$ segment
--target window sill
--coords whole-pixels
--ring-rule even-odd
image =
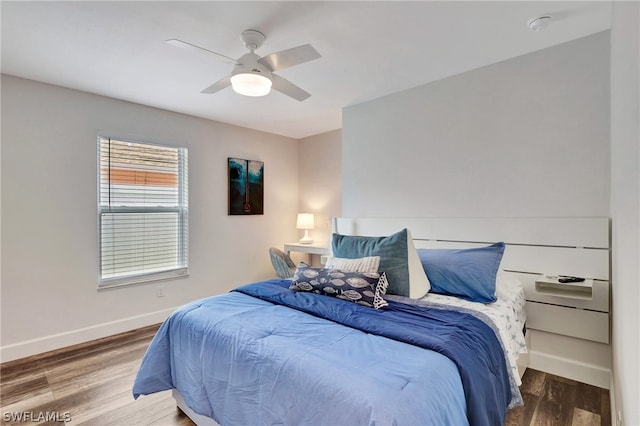
[[[97,289],[99,292],[102,291],[112,290],[125,287],[153,284],[163,281],[187,278],[189,277],[189,272],[187,268],[153,274],[148,274],[137,276],[119,278],[107,279],[100,282]]]

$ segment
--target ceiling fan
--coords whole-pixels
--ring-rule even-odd
[[[237,60],[178,39],[170,39],[165,41],[170,44],[188,50],[212,54],[224,62],[234,64],[233,70],[230,74],[204,89],[201,93],[210,94],[215,93],[231,85],[235,92],[249,96],[263,96],[269,93],[272,88],[299,101],[303,101],[308,98],[310,94],[274,72],[316,59],[321,56],[309,43],[261,57],[254,52],[261,47],[266,39],[263,33],[250,29],[242,32],[241,40],[250,51]]]

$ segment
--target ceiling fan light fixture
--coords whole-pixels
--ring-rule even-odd
[[[273,89],[298,101],[302,102],[311,95],[286,79],[274,73],[281,70],[317,59],[322,56],[309,44],[302,45],[277,52],[261,57],[254,51],[261,47],[266,38],[263,33],[256,30],[246,30],[241,34],[241,39],[249,51],[236,60],[232,58],[177,39],[166,40],[169,44],[186,49],[199,52],[205,52],[216,56],[226,62],[230,62],[234,64],[232,72],[200,92],[204,94],[212,94],[231,86],[236,93],[251,97],[265,96]]]
[[[231,81],[232,87],[235,92],[247,96],[257,97],[266,95],[271,91],[272,81],[263,75],[252,73],[240,73],[232,76]]]

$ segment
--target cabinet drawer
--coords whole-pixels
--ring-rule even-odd
[[[527,324],[528,328],[604,343],[609,343],[609,317],[608,313],[590,311],[546,304],[528,301],[526,302]]]

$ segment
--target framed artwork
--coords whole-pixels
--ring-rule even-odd
[[[264,190],[264,163],[260,161],[232,158],[228,158],[228,170],[229,192],[228,215],[260,215],[264,214],[263,210]]]

